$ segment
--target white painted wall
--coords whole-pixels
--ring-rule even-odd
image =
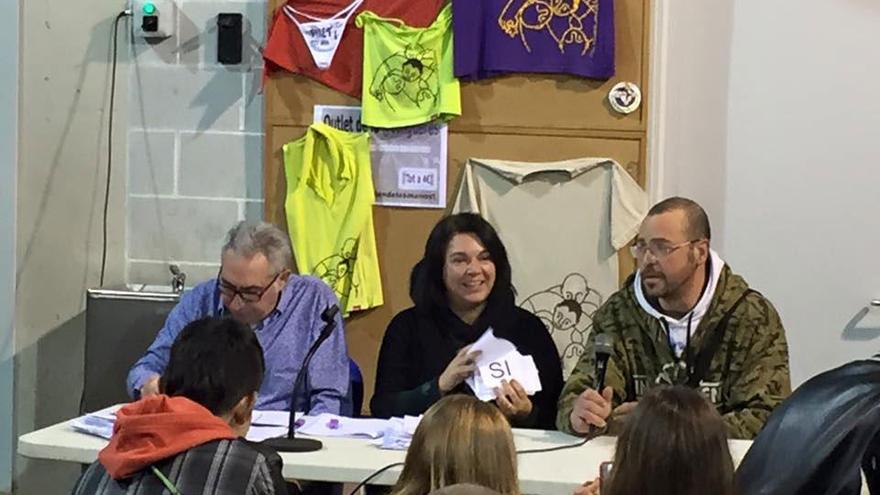
[[[733,1],[672,1],[652,2],[654,20],[652,53],[657,57],[652,64],[651,133],[650,144],[652,148],[649,181],[649,189],[653,198],[681,195],[691,197],[703,206],[712,219],[714,248],[722,250],[725,224],[725,191],[723,178],[725,173],[727,129],[728,65],[732,26]]]
[[[83,366],[85,290],[98,284],[101,255],[101,222],[107,159],[107,117],[110,81],[110,40],[113,18],[124,7],[124,0],[80,0],[74,3],[52,0],[19,0],[21,9],[20,40],[20,129],[16,208],[15,419],[16,434],[22,434],[70,418],[78,413]],[[124,273],[125,120],[127,99],[126,27],[120,26],[121,63],[118,76],[117,127],[114,137],[114,165],[110,205],[107,284],[122,284]],[[37,460],[15,457],[14,491],[23,495],[68,493],[80,472],[79,465]]]
[[[876,52],[880,42],[880,4],[871,0],[824,1],[820,0],[736,0],[734,8],[734,25],[731,52],[725,214],[726,218],[725,245],[728,259],[779,307],[790,339],[793,379],[796,383],[822,369],[878,351],[879,341],[843,342],[840,334],[851,318],[873,297],[880,297],[880,266],[876,255],[880,240],[880,147],[880,99],[874,95],[880,81],[880,61]],[[863,329],[861,336],[877,336],[875,332]]]
[[[880,242],[880,146],[880,100],[873,95],[880,79],[877,48],[880,44],[880,4],[872,0],[821,1],[817,0],[739,0],[728,2],[658,2],[668,14],[665,42],[656,53],[666,71],[657,107],[655,162],[662,168],[654,183],[654,197],[679,194],[693,197],[708,206],[722,255],[754,286],[773,301],[782,316],[789,337],[794,385],[829,367],[879,351],[880,314],[870,313],[843,338],[842,331],[871,298],[880,296],[880,273],[875,252]]]
[[[18,108],[19,40],[19,0],[8,0],[0,3],[0,67],[4,67],[0,74],[0,492],[10,492],[12,479],[13,433],[13,398],[14,370],[13,361],[14,339],[13,318],[15,282],[15,220]]]
[[[101,253],[101,226],[106,166],[110,76],[110,43],[114,16],[128,4],[125,0],[83,0],[73,3],[56,0],[16,0],[21,6],[20,36],[4,29],[9,0],[0,0],[0,40],[20,39],[21,67],[21,113],[16,207],[17,239],[0,235],[0,243],[15,242],[16,250],[0,250],[0,254],[16,252],[15,433],[22,434],[77,415],[82,381],[85,322],[85,290],[98,285]],[[142,263],[130,274],[134,282],[168,282],[166,261],[193,260],[188,251],[178,254],[170,249],[179,244],[198,247],[198,238],[180,228],[196,219],[203,234],[207,215],[219,216],[215,203],[224,203],[229,213],[214,223],[223,226],[202,235],[215,245],[210,262],[216,262],[223,232],[241,217],[261,214],[261,170],[262,99],[257,95],[265,2],[261,0],[176,0],[173,38],[152,46],[139,41],[132,47],[128,18],[119,26],[119,50],[106,286],[119,285],[126,281],[126,236],[132,236],[130,246],[141,247],[145,231],[162,237],[157,242],[169,246],[169,256],[150,252],[140,257],[156,263]],[[80,465],[38,460],[15,457],[14,491],[23,495],[69,493],[80,472]],[[246,16],[246,63],[236,67],[216,67],[216,16],[220,12],[243,12]],[[215,196],[189,190],[197,166],[219,187],[248,186],[247,190],[225,194],[232,199],[174,207],[181,198],[164,198],[163,179],[179,183],[181,196]],[[0,107],[0,164],[4,153],[5,107]],[[187,268],[193,284],[201,279],[197,265]],[[4,98],[6,67],[0,74],[0,105]],[[0,417],[7,418],[2,409],[13,406],[0,395]],[[181,167],[179,173],[162,175],[174,163]],[[0,229],[3,224],[3,196],[0,200]],[[164,147],[162,138],[171,135],[173,143]],[[188,127],[174,119],[192,119]],[[1,63],[7,47],[0,43]],[[133,206],[136,199],[150,208]],[[154,149],[153,161],[143,159]],[[0,283],[4,262],[0,257]],[[0,167],[0,192],[4,185]],[[128,187],[137,189],[138,199]]]
[[[259,91],[262,73],[261,49],[265,35],[267,0],[177,0],[175,13],[170,24],[172,36],[159,42],[147,43],[138,38],[134,40],[130,68],[129,112],[119,127],[128,131],[128,164],[126,239],[126,281],[135,284],[169,285],[171,277],[168,266],[173,261],[187,274],[186,285],[191,286],[216,276],[219,269],[219,255],[225,233],[239,219],[262,218],[263,126],[263,98]],[[243,56],[241,64],[224,66],[217,62],[217,17],[220,12],[243,14]]]

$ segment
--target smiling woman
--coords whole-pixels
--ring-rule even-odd
[[[415,306],[396,315],[386,331],[379,357],[375,394],[371,402],[372,414],[381,417],[422,413],[445,394],[472,393],[463,381],[474,372],[477,354],[468,352],[468,347],[491,327],[497,337],[509,340],[522,353],[533,357],[541,378],[542,390],[530,397],[514,379],[497,390],[495,403],[515,426],[552,429],[557,398],[562,386],[561,364],[553,341],[540,320],[529,312],[515,306],[510,266],[505,248],[495,229],[480,216],[470,213],[447,216],[434,227],[426,243],[424,256],[413,269],[410,282],[410,294]]]

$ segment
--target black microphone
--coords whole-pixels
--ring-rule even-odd
[[[307,374],[307,370],[311,360],[320,346],[332,333],[336,325],[336,316],[339,312],[338,306],[334,304],[326,308],[321,314],[321,318],[325,325],[319,336],[309,349],[294,382],[292,390],[288,431],[286,436],[268,439],[263,441],[264,444],[280,452],[307,452],[316,451],[322,449],[322,444],[319,440],[308,438],[295,438],[295,400]]]
[[[600,395],[605,387],[605,380],[608,361],[613,351],[613,337],[607,334],[596,334],[594,338],[595,370],[595,388]]]

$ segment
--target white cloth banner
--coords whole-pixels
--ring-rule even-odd
[[[554,339],[563,364],[563,374],[567,378],[580,358],[592,329],[592,314],[619,286],[617,251],[623,247],[637,234],[638,228],[648,209],[648,196],[620,165],[608,158],[584,158],[559,162],[533,163],[471,158],[465,166],[463,178],[456,195],[453,212],[478,212],[495,227],[506,246],[513,269],[513,282],[519,297],[518,304],[541,319]]]

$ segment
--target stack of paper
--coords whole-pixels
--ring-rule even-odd
[[[285,411],[277,411],[255,410],[252,415],[251,426],[246,436],[247,439],[254,442],[262,441],[271,438],[281,437],[286,435],[288,430],[289,412]],[[295,419],[299,419],[304,415],[297,411]]]
[[[251,424],[261,426],[283,426],[287,427],[289,423],[289,411],[261,410],[253,410]],[[301,412],[297,412],[295,418],[298,419],[303,415]]]
[[[406,450],[409,446],[416,429],[423,416],[406,416],[402,418],[395,417],[385,421],[386,425],[381,438],[377,439],[373,443],[383,449],[394,450]]]
[[[501,387],[504,380],[508,381],[515,380],[524,388],[529,396],[541,390],[541,383],[537,368],[532,357],[521,355],[509,340],[496,338],[491,327],[470,347],[470,352],[481,351],[481,355],[476,360],[477,369],[473,375],[467,378],[466,382],[478,398],[484,401],[494,400],[496,396],[495,390]]]
[[[252,424],[246,438],[252,441],[261,441],[267,439],[286,435],[289,415],[287,411],[253,411]],[[108,439],[112,436],[113,428],[116,418],[116,412],[120,406],[115,406],[73,419],[70,424],[72,428],[80,432]],[[301,417],[303,413],[296,413],[297,418]]]
[[[100,437],[108,440],[112,435],[114,425],[116,417],[115,411],[119,408],[114,406],[109,408],[82,416],[72,420],[70,424],[72,428],[78,431]]]
[[[351,418],[325,413],[314,416],[307,416],[297,412],[295,420],[295,430],[299,434],[323,437],[373,438],[375,445],[386,449],[405,450],[409,445],[421,418],[410,416],[388,419]],[[286,435],[288,427],[289,413],[285,411],[254,411],[251,426],[246,438],[256,442]],[[71,425],[75,430],[108,439],[112,436],[118,405],[104,410],[82,416],[71,421]]]
[[[296,429],[298,433],[315,436],[335,437],[370,438],[374,439],[382,437],[387,425],[387,421],[382,419],[352,418],[326,413],[322,413],[316,416],[305,416],[303,424]]]

